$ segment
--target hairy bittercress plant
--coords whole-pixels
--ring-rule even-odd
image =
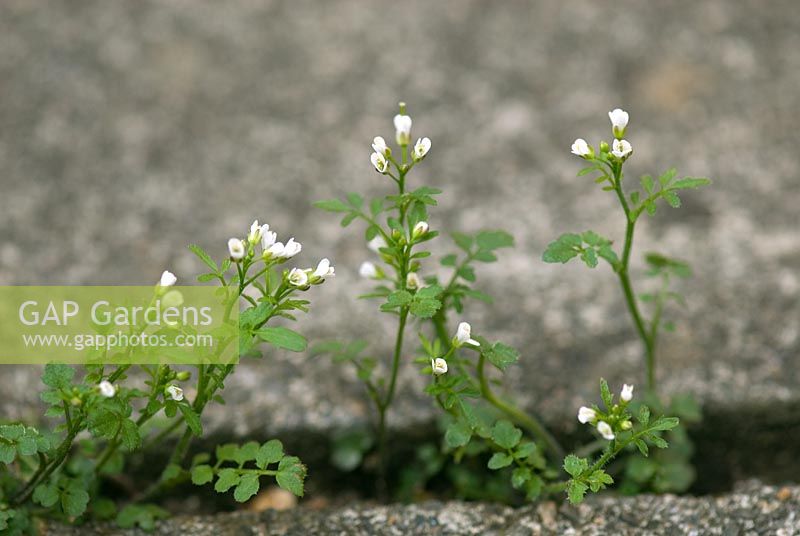
[[[378,259],[365,261],[358,270],[361,276],[375,282],[375,289],[362,297],[382,300],[381,311],[395,316],[397,325],[393,349],[384,367],[378,367],[379,361],[365,352],[370,345],[364,341],[328,343],[317,349],[331,353],[336,361],[353,363],[377,411],[377,445],[381,461],[380,486],[385,486],[387,457],[386,420],[396,391],[398,372],[406,356],[406,331],[414,324],[424,357],[416,359],[431,382],[426,390],[448,418],[443,447],[458,461],[465,456],[486,456],[488,469],[506,473],[513,487],[522,490],[531,500],[545,493],[567,491],[570,501],[580,502],[587,490],[598,491],[614,481],[604,470],[609,461],[630,445],[635,445],[647,456],[649,445],[667,447],[660,434],[678,425],[676,418],[660,418],[650,421],[650,411],[643,405],[635,426],[627,409],[632,397],[632,386],[625,386],[619,403],[614,404],[606,383],[600,382],[605,409],[583,408],[580,420],[590,424],[601,437],[603,452],[595,462],[571,454],[565,458],[563,449],[539,418],[495,393],[491,369],[502,372],[519,360],[519,352],[501,341],[492,342],[472,330],[472,326],[460,318],[455,326],[450,323],[452,313],[462,316],[468,297],[490,302],[491,298],[471,287],[476,280],[475,263],[497,261],[497,250],[513,246],[513,238],[504,231],[483,231],[473,235],[453,232],[451,236],[459,252],[443,255],[438,263],[452,272],[442,281],[433,269],[423,264],[432,254],[423,248],[439,234],[429,227],[428,209],[437,204],[434,196],[442,192],[428,186],[409,188],[408,175],[431,150],[431,140],[422,137],[411,147],[411,120],[402,104],[394,120],[398,149],[396,153],[380,135],[373,140],[371,162],[377,172],[391,179],[397,192],[365,202],[361,195],[351,192],[345,199],[317,202],[319,208],[344,214],[343,227],[357,220],[365,222],[367,247],[378,254]],[[592,233],[582,236],[575,253],[596,264],[597,256],[614,259],[611,242]],[[590,156],[589,144],[576,142],[573,151]],[[616,150],[624,157],[631,152],[628,144],[617,144]]]
[[[572,153],[586,160],[590,165],[579,172],[579,176],[598,173],[595,183],[602,185],[604,191],[614,192],[625,219],[625,238],[620,257],[612,246],[612,241],[592,231],[564,234],[549,245],[543,255],[543,261],[553,263],[565,263],[578,256],[590,269],[598,266],[598,257],[606,261],[617,274],[629,313],[644,348],[644,366],[646,374],[649,401],[655,407],[664,407],[657,394],[656,352],[661,329],[672,331],[672,324],[664,321],[663,314],[666,305],[671,302],[683,303],[683,297],[670,287],[674,279],[690,277],[691,271],[687,263],[656,253],[647,253],[644,258],[649,267],[646,275],[658,280],[654,291],[638,295],[639,301],[652,306],[649,320],[643,313],[635,296],[629,268],[636,224],[644,213],[651,216],[656,213],[658,201],[662,199],[675,209],[682,205],[678,192],[711,184],[709,179],[692,177],[678,178],[674,168],[668,170],[655,180],[649,175],[642,176],[640,182],[643,191],[636,190],[626,193],[623,187],[623,168],[632,155],[634,149],[625,138],[630,115],[619,108],[609,112],[614,139],[610,145],[604,141],[600,142],[598,152],[581,137],[572,144]],[[683,428],[677,428],[669,434],[675,448],[650,460],[631,459],[626,472],[626,488],[631,491],[651,487],[658,491],[685,491],[694,479],[694,472],[689,462],[693,448]],[[675,397],[668,410],[689,422],[699,420],[699,411],[691,396]]]
[[[224,403],[219,391],[236,367],[232,364],[198,364],[194,370],[177,370],[169,365],[138,365],[146,378],[144,390],[125,384],[132,365],[88,365],[82,379],[70,365],[47,364],[42,379],[46,389],[40,398],[49,406],[46,415],[60,422],[49,432],[19,423],[0,424],[0,532],[14,534],[33,531],[32,516],[76,522],[89,516],[99,519],[115,519],[120,526],[139,525],[147,530],[167,512],[148,502],[175,485],[191,480],[196,486],[214,482],[215,491],[222,493],[232,489],[235,500],[244,502],[258,492],[262,476],[273,477],[281,487],[302,496],[306,469],[297,457],[285,455],[281,442],[230,444],[217,447],[213,465],[209,454],[199,454],[187,465],[186,460],[193,438],[203,435],[201,416],[210,402]],[[211,271],[198,276],[200,282],[217,281],[222,288],[217,293],[226,300],[228,314],[242,299],[248,306],[240,313],[238,324],[229,321],[219,334],[221,348],[238,337],[240,355],[258,354],[253,348],[262,341],[283,349],[300,352],[308,346],[305,338],[290,328],[266,325],[276,318],[294,319],[294,313],[307,311],[308,302],[298,295],[334,276],[334,269],[325,258],[315,268],[286,270],[280,267],[301,251],[301,245],[292,239],[279,243],[275,232],[255,221],[245,239],[233,238],[228,242],[228,256],[219,264],[196,244],[189,247]],[[145,447],[150,451],[170,442],[174,447],[160,478],[142,490],[133,489],[120,505],[102,495],[102,482],[114,479],[125,470],[125,455]],[[165,270],[153,294],[166,299],[177,278]],[[113,363],[107,351],[94,356],[97,363]],[[152,426],[155,421],[161,421],[160,428]]]

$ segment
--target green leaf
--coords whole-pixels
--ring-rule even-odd
[[[236,470],[232,468],[226,468],[221,470],[220,470],[217,476],[217,480],[214,488],[217,493],[224,493],[234,486],[239,485],[240,477]]]
[[[269,302],[260,302],[257,306],[246,309],[239,314],[239,324],[242,329],[251,329],[258,325],[262,324],[268,317],[273,307]]]
[[[662,417],[653,422],[649,427],[650,430],[659,431],[666,431],[676,427],[680,422],[678,418],[674,417]]]
[[[452,448],[456,448],[467,445],[471,439],[472,433],[471,427],[466,423],[462,421],[456,421],[449,425],[445,433],[445,442],[448,447]]]
[[[512,235],[504,231],[497,230],[495,231],[483,231],[478,233],[476,237],[476,241],[479,248],[485,250],[494,250],[502,248],[514,247],[514,240]]]
[[[284,457],[284,452],[282,442],[276,439],[268,441],[261,446],[256,456],[256,465],[261,469],[263,469],[270,464],[279,462]]]
[[[517,362],[520,356],[519,352],[514,348],[499,342],[497,342],[484,353],[487,359],[500,370],[504,370],[509,366]]]
[[[242,503],[247,501],[259,491],[260,486],[259,479],[259,475],[253,474],[247,474],[242,477],[234,492],[234,499],[238,502]]]
[[[351,192],[347,194],[347,199],[351,206],[356,207],[354,208],[360,209],[363,205],[363,197],[357,193]]]
[[[521,459],[527,458],[537,451],[537,447],[535,443],[531,441],[527,441],[520,444],[516,450],[514,454],[516,458]]]
[[[609,411],[613,405],[613,396],[610,391],[609,387],[605,379],[601,378],[600,382],[601,396],[604,404]]]
[[[413,299],[412,294],[404,290],[400,290],[391,293],[387,298],[387,302],[382,305],[381,309],[385,311],[388,310],[392,310],[399,307],[403,307],[409,304]]]
[[[455,232],[450,235],[454,241],[459,248],[467,252],[471,250],[474,240],[472,237],[463,233]]]
[[[669,185],[669,190],[686,189],[694,189],[703,186],[711,184],[711,180],[704,178],[699,178],[687,177],[676,181]]]
[[[588,267],[593,268],[597,267],[598,261],[596,252],[594,248],[585,248],[581,253],[581,258],[585,263]]]
[[[179,404],[178,407],[183,416],[186,423],[189,428],[195,436],[202,436],[203,431],[201,421],[199,416],[189,404]]]
[[[566,456],[563,463],[564,470],[574,478],[578,478],[584,471],[588,469],[588,461],[584,458],[580,458],[575,455],[571,454]]]
[[[438,299],[426,298],[417,298],[411,303],[410,310],[411,314],[420,318],[430,318],[441,308],[442,304]]]
[[[207,465],[198,465],[193,468],[191,474],[191,479],[194,485],[203,485],[208,483],[213,480],[214,474],[211,466]]]
[[[128,418],[121,420],[120,429],[120,439],[124,447],[129,451],[133,451],[137,449],[141,446],[141,438],[139,429],[135,422]]]
[[[10,464],[13,463],[16,457],[16,449],[14,445],[6,443],[0,442],[0,463]]]
[[[649,448],[646,443],[646,442],[640,439],[635,439],[634,443],[642,455],[646,457],[649,455]]]
[[[501,420],[496,423],[492,429],[492,440],[500,446],[506,449],[512,449],[520,442],[522,435],[522,431],[514,426],[509,421]]]
[[[681,205],[681,201],[677,194],[671,191],[663,191],[662,196],[672,208],[679,208]]]
[[[84,513],[87,507],[90,497],[87,491],[83,489],[80,481],[72,480],[68,486],[61,492],[61,503],[62,509],[67,516],[72,517],[77,517]]]
[[[295,352],[301,352],[305,350],[307,346],[307,341],[304,336],[286,327],[264,327],[255,332],[256,336],[274,346]]]
[[[279,486],[297,496],[302,497],[304,492],[304,488],[303,484],[306,473],[306,467],[300,462],[299,458],[292,456],[285,456],[278,465],[278,472],[276,475],[276,480]]]
[[[333,212],[348,212],[352,209],[345,204],[345,203],[338,199],[332,199],[330,200],[326,200],[315,202],[314,206],[323,210]]]
[[[219,271],[216,262],[199,246],[195,244],[190,244],[188,247],[190,251],[191,251],[205,264],[214,272],[216,273]]]
[[[652,194],[654,189],[654,183],[653,178],[649,175],[643,175],[641,178],[641,184],[644,189],[648,194]]]
[[[457,262],[457,255],[455,254],[448,254],[441,258],[440,263],[443,266],[456,266]]]
[[[122,509],[117,516],[116,523],[120,528],[132,528],[138,525],[143,530],[147,532],[153,531],[155,527],[155,521],[161,519],[165,519],[170,516],[167,511],[155,505],[149,504],[131,504]]]
[[[644,426],[648,425],[650,417],[650,410],[648,406],[642,405],[639,411],[638,418],[639,422]]]
[[[233,443],[227,443],[229,444],[217,445],[215,450],[215,454],[218,461],[222,462],[227,461],[234,461],[237,455],[239,448],[237,444]]]
[[[580,253],[582,246],[582,239],[580,235],[572,233],[561,234],[559,238],[549,244],[542,257],[543,261],[549,263],[566,263]]]
[[[512,473],[511,481],[512,485],[515,489],[519,489],[532,477],[532,473],[530,469],[526,467],[520,467],[515,469]]]
[[[70,386],[75,373],[75,369],[69,366],[60,364],[46,364],[42,379],[43,383],[48,386],[55,389],[64,389]]]
[[[487,465],[488,469],[497,470],[508,466],[513,463],[513,457],[509,454],[500,452],[496,452],[490,459]]]
[[[614,481],[613,478],[604,471],[602,469],[598,469],[590,474],[587,478],[587,481],[591,490],[594,492],[596,492],[604,488],[608,485],[612,485]]]
[[[570,503],[574,505],[580,504],[583,500],[588,489],[587,485],[581,482],[573,480],[570,480],[567,486],[567,492],[568,498]]]
[[[250,441],[239,447],[233,460],[238,464],[242,465],[250,461],[255,461],[258,455],[261,446],[255,441]]]
[[[49,508],[56,504],[60,500],[60,495],[58,487],[55,483],[51,483],[47,484],[41,484],[36,487],[32,496],[33,501],[47,508]]]

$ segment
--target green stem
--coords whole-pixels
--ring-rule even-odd
[[[648,391],[656,393],[655,362],[655,338],[648,333],[636,300],[629,274],[629,264],[633,243],[636,219],[636,214],[632,213],[630,209],[622,189],[621,170],[621,165],[616,165],[614,169],[614,188],[624,212],[626,219],[626,231],[622,259],[618,267],[617,272],[623,291],[629,313],[633,320],[638,334],[644,345],[645,352]]]
[[[481,353],[478,361],[477,370],[482,397],[496,408],[504,413],[514,421],[526,428],[536,437],[544,443],[545,450],[551,454],[552,458],[560,462],[564,456],[564,450],[557,441],[536,417],[530,415],[516,407],[505,402],[496,396],[489,386],[487,378],[485,374],[485,356]]]

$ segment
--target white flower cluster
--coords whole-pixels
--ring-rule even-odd
[[[608,421],[616,421],[613,415],[602,415],[596,408],[592,408],[585,406],[579,408],[577,416],[579,422],[583,424],[589,424],[595,426],[597,430],[603,438],[610,441],[615,439],[616,435],[612,426]],[[633,385],[624,384],[620,394],[620,398],[625,405],[632,400],[633,394]],[[623,420],[618,423],[619,429],[624,430],[630,429],[632,425],[629,420]]]
[[[251,226],[250,231],[246,239],[232,238],[228,240],[228,249],[231,260],[238,263],[247,256],[254,254],[256,246],[260,245],[262,249],[263,260],[282,261],[293,257],[302,251],[302,245],[291,238],[285,243],[277,241],[277,233],[271,230],[268,224],[260,225],[256,219]]]
[[[632,147],[630,143],[623,138],[629,121],[629,114],[624,110],[617,108],[608,113],[612,126],[612,131],[615,138],[610,147],[610,154],[620,160],[625,160],[632,152]],[[595,156],[595,151],[583,138],[577,138],[571,146],[571,153],[586,159],[593,159]],[[604,141],[601,145],[601,151],[609,151],[608,145]]]
[[[384,138],[380,136],[376,136],[373,140],[372,145],[373,152],[370,158],[371,163],[379,173],[386,174],[390,172],[390,163],[395,162],[392,158],[392,151],[388,146]],[[395,138],[398,145],[404,149],[411,143],[411,137],[412,119],[402,111],[405,105],[401,103],[401,113],[396,115],[393,120],[396,134]],[[428,137],[418,138],[411,151],[411,157],[415,163],[423,159],[431,149],[432,143]]]

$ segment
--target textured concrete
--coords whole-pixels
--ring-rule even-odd
[[[228,236],[242,234],[255,217],[304,243],[303,266],[327,255],[336,263],[338,278],[313,292],[314,310],[300,326],[313,338],[365,336],[377,339],[375,352],[387,352],[385,325],[367,304],[348,301],[367,287],[354,273],[368,255],[357,230],[342,234],[335,219],[310,207],[311,201],[358,189],[377,195],[387,186],[368,164],[370,138],[379,133],[390,139],[397,100],[408,101],[416,135],[431,136],[434,150],[411,182],[425,181],[446,190],[430,222],[435,229],[507,228],[519,246],[479,272],[481,286],[499,298],[494,306],[472,305],[466,317],[478,333],[512,343],[523,350],[523,364],[509,373],[516,394],[555,420],[595,395],[597,377],[641,383],[640,353],[610,270],[544,265],[539,259],[547,242],[563,231],[592,228],[619,240],[623,226],[613,199],[574,174],[581,165],[568,151],[573,138],[608,136],[607,110],[621,105],[631,112],[629,136],[636,152],[628,167],[631,176],[676,165],[683,173],[714,178],[714,188],[684,196],[684,209],[667,209],[643,224],[634,257],[638,276],[642,251],[652,249],[693,260],[697,275],[681,288],[689,297],[686,309],[676,313],[677,331],[663,344],[660,377],[667,392],[690,390],[710,404],[794,401],[800,372],[800,240],[797,212],[800,190],[796,127],[800,118],[800,13],[794,0],[726,2],[722,0],[565,3],[555,0],[493,4],[478,1],[410,2],[158,2],[10,0],[0,6],[0,284],[150,284],[167,267],[185,281],[201,268],[184,246],[193,241],[222,256]],[[367,421],[369,412],[353,374],[326,361],[279,353],[244,367],[229,384],[229,406],[210,415],[209,426],[242,435],[293,429],[323,429]],[[36,415],[36,369],[4,368],[2,416]],[[432,412],[413,367],[404,367],[393,427],[430,420]],[[444,238],[435,249],[450,250]]]
[[[217,536],[250,535],[346,535],[351,536],[384,535],[479,535],[484,536],[565,535],[692,535],[791,536],[797,534],[799,525],[800,491],[797,487],[780,488],[764,486],[751,482],[732,493],[716,497],[700,498],[644,495],[630,498],[595,497],[576,508],[548,503],[517,509],[488,504],[452,502],[448,503],[430,502],[406,506],[400,505],[376,506],[358,504],[335,510],[314,511],[303,508],[282,512],[220,514],[214,517],[180,517],[160,524],[154,533],[162,535],[184,534]],[[147,534],[140,531],[120,531],[106,526],[71,528],[57,526],[44,531],[46,535],[73,536],[101,536],[115,534]]]

